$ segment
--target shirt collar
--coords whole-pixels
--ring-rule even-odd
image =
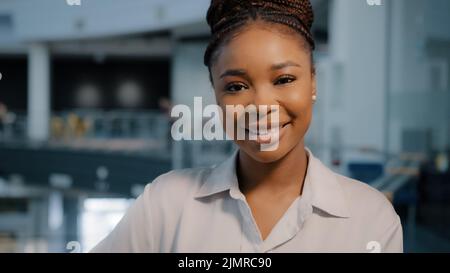
[[[345,218],[350,217],[350,212],[344,191],[335,173],[324,165],[320,160],[316,158],[308,148],[305,148],[309,156],[307,171],[305,179],[305,183],[302,195],[308,194],[312,206],[334,216]],[[239,191],[238,181],[236,173],[236,162],[239,150],[235,150],[232,155],[223,162],[216,166],[215,165],[194,197],[201,198],[209,196],[229,190],[231,197],[236,199],[243,198],[243,194]]]
[[[236,171],[236,162],[239,150],[238,149],[233,152],[231,156],[227,158],[224,162],[212,167],[210,174],[206,177],[205,181],[197,193],[195,197],[200,198],[205,197],[221,192],[234,189],[234,187],[238,187],[238,181]]]

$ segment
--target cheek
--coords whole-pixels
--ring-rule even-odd
[[[235,124],[237,124],[237,121],[241,114],[235,113],[232,110],[230,114],[226,111],[226,107],[229,106],[234,107],[241,106],[246,107],[249,103],[249,96],[246,94],[223,95],[221,95],[216,92],[216,101],[220,108],[221,108],[223,115],[223,121],[224,123],[226,119],[234,120]]]
[[[223,101],[219,101],[217,102],[222,112],[221,115],[222,126],[228,136],[236,140],[237,134],[238,114],[232,111],[231,112],[227,112],[226,106],[229,105],[233,105],[235,104],[225,103]],[[233,134],[231,133],[234,132]]]
[[[312,106],[312,88],[310,84],[300,84],[302,85],[293,86],[290,90],[286,90],[283,96],[282,102],[289,114],[295,117],[301,117],[308,116],[311,110]]]

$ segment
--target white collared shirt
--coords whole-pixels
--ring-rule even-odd
[[[291,205],[264,241],[263,240],[244,195],[240,191],[236,174],[236,152],[228,159],[217,166],[204,168],[177,170],[161,175],[148,185],[112,232],[91,251],[94,252],[379,252],[403,252],[402,229],[399,217],[385,196],[368,185],[335,173],[322,164],[310,151],[306,148],[309,157],[303,192]]]

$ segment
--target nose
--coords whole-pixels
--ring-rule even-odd
[[[269,129],[272,122],[273,123],[279,122],[279,104],[276,95],[275,90],[272,90],[270,87],[253,89],[250,95],[247,106],[252,106],[247,108],[245,115],[246,123],[247,128],[250,124],[256,123],[258,124],[262,123],[267,125]]]
[[[251,103],[256,106],[256,110],[258,111],[258,115],[262,115],[258,118],[264,118],[264,117],[269,115],[275,111],[277,111],[276,109],[279,105],[279,103],[275,94],[274,90],[273,89],[272,91],[270,87],[262,87],[257,89],[256,88],[252,94],[252,98]]]

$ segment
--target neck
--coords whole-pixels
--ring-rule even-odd
[[[266,163],[257,161],[241,150],[239,152],[237,170],[241,191],[245,194],[252,192],[252,191],[267,190],[274,193],[283,193],[288,192],[299,195],[302,191],[308,163],[308,158],[307,153],[304,147],[303,141],[302,141],[282,158],[274,162]]]

